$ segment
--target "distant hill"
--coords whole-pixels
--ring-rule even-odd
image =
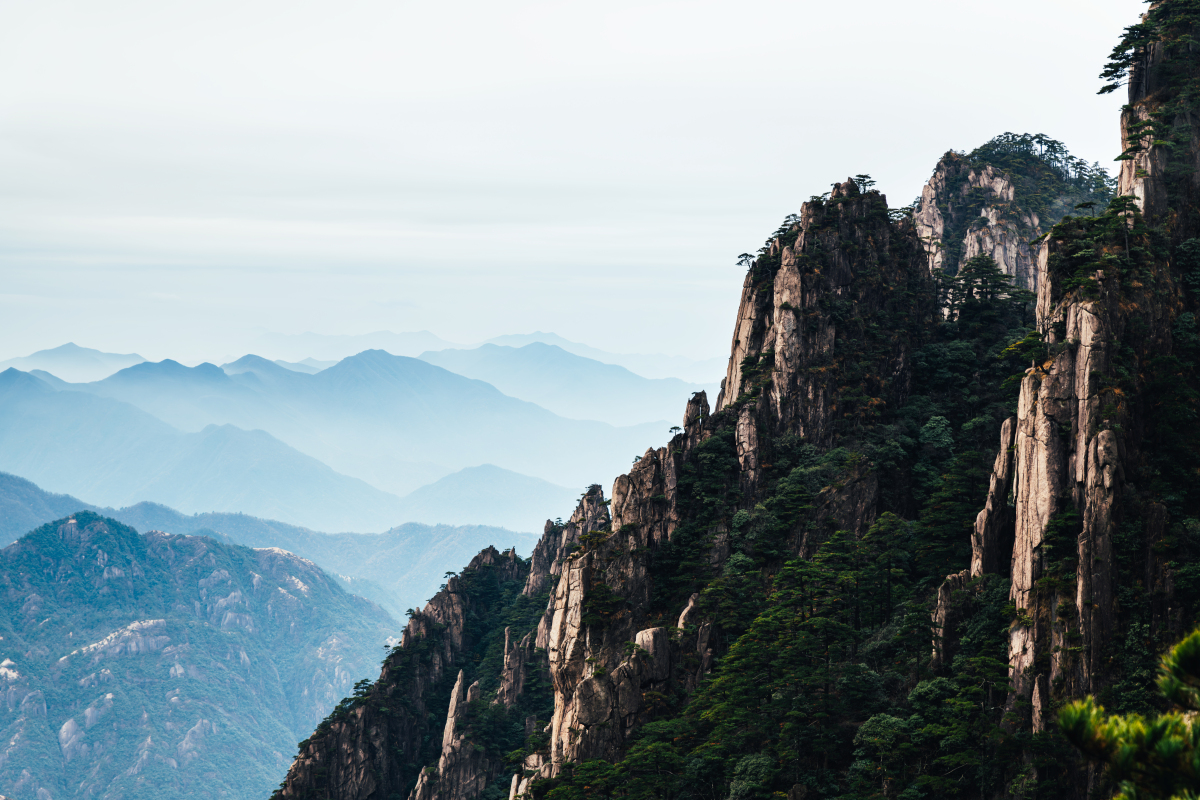
[[[58,347],[39,351],[27,356],[0,361],[0,371],[10,368],[26,371],[43,370],[62,380],[70,382],[87,382],[100,380],[120,370],[146,360],[138,354],[115,354],[78,346],[71,342]]]
[[[270,359],[281,359],[295,362],[310,358],[335,362],[365,350],[376,349],[403,356],[415,356],[428,350],[463,346],[444,340],[428,331],[410,332],[379,331],[358,335],[327,335],[308,332],[299,334],[264,333],[253,343],[256,351],[270,354]]]
[[[438,522],[452,525],[485,522],[513,530],[535,533],[541,531],[548,517],[568,517],[577,503],[580,492],[553,484],[546,481],[485,464],[481,466],[466,468],[418,489],[401,499],[400,510],[403,519],[413,522],[432,523]]]
[[[419,358],[464,376],[486,381],[508,395],[535,403],[561,416],[574,419],[595,419],[617,426],[669,421],[667,426],[679,424],[688,399],[697,391],[706,390],[714,400],[718,384],[689,384],[675,378],[647,379],[623,367],[574,354],[554,345],[535,342],[519,347],[486,344],[471,350],[449,349],[424,353]]]
[[[98,511],[96,507],[69,495],[46,492],[30,481],[11,474],[0,472],[0,548],[4,547],[35,528],[49,521],[65,517],[76,512],[85,510]]]
[[[486,343],[519,348],[535,342],[556,346],[570,353],[602,362],[622,366],[638,375],[648,378],[675,378],[694,383],[719,383],[724,376],[727,360],[723,357],[696,360],[681,356],[672,356],[661,354],[626,354],[609,352],[566,339],[556,334],[539,331],[527,334],[510,334],[491,338]]]
[[[184,515],[160,505],[143,503],[106,514],[140,529],[154,529],[175,533],[208,530],[238,543],[254,547],[278,547],[311,560],[357,589],[365,585],[364,592],[395,615],[402,615],[404,609],[422,604],[437,591],[447,571],[454,571],[489,544],[503,550],[514,546],[520,555],[529,556],[539,536],[482,525],[434,525],[407,523],[382,533],[324,533],[239,514],[208,514]]]
[[[48,489],[86,497],[92,502],[117,508],[150,499],[186,511],[240,511],[293,523],[334,530],[381,530],[399,522],[399,498],[343,474],[293,449],[261,430],[243,430],[230,425],[210,425],[195,433],[185,433],[128,403],[77,391],[57,391],[39,379],[11,368],[0,374],[0,470],[22,475]]]
[[[276,549],[250,549],[205,538],[142,533],[113,520],[85,512],[44,525],[0,552],[0,635],[6,703],[0,703],[0,741],[7,743],[0,764],[0,788],[22,797],[171,798],[186,800],[215,797],[248,800],[267,797],[285,773],[297,745],[360,680],[376,676],[386,641],[399,635],[400,624],[375,605],[350,594],[313,563]]]
[[[189,368],[172,361],[141,364],[98,382],[69,387],[132,404],[185,431],[198,431],[209,425],[233,425],[245,430],[259,429],[338,471],[400,496],[461,469],[485,463],[580,490],[591,483],[608,483],[630,465],[630,452],[640,452],[666,435],[660,424],[625,427],[563,418],[534,404],[507,396],[490,384],[468,378],[421,360],[371,349],[312,375],[292,371],[252,354],[220,368],[208,363]]]
[[[275,359],[273,363],[293,371],[309,374],[314,374],[324,369],[337,363],[337,360],[325,361],[321,361],[311,358],[307,358],[298,362],[291,362],[279,359]],[[231,365],[222,365],[222,370],[226,367]]]
[[[240,513],[214,513],[184,514],[161,504],[142,502],[121,509],[101,509],[73,497],[53,494],[22,478],[0,472],[0,548],[40,525],[82,510],[97,511],[141,531],[158,530],[176,534],[198,534],[253,547],[278,547],[309,559],[339,578],[348,589],[379,604],[396,616],[429,598],[443,581],[444,572],[457,569],[486,546],[515,547],[522,556],[529,555],[537,538],[534,534],[481,525],[436,525],[409,523],[383,533],[333,534]],[[565,508],[545,499],[548,514],[564,514],[572,507],[573,493],[562,490],[569,498]],[[477,468],[474,474],[488,476],[487,468]],[[540,530],[545,519],[529,530]]]

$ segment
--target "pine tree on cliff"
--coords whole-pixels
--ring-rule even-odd
[[[1200,798],[1200,721],[1195,713],[1200,710],[1200,629],[1196,629],[1163,657],[1158,682],[1159,689],[1166,698],[1183,709],[1147,718],[1137,714],[1109,716],[1090,698],[1070,704],[1060,713],[1060,726],[1069,741],[1090,757],[1107,762],[1120,788],[1115,800],[1165,800],[1172,798]]]

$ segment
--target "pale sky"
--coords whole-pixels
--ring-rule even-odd
[[[546,330],[611,351],[675,353],[696,358],[727,355],[742,273],[735,256],[757,248],[783,217],[848,174],[871,173],[894,207],[910,202],[947,148],[969,150],[1002,131],[1044,133],[1065,142],[1075,155],[1110,166],[1118,151],[1119,94],[1097,97],[1098,73],[1120,33],[1145,7],[1136,0],[921,0],[678,2],[458,2],[253,0],[184,2],[7,0],[0,4],[0,360],[65,343],[191,362],[242,352],[261,330],[340,334],[427,329],[452,341],[471,342],[499,334]]]

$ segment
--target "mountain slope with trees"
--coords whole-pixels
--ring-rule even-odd
[[[11,798],[181,798],[262,796],[286,769],[288,753],[358,680],[374,673],[381,647],[399,626],[381,608],[350,594],[310,562],[276,549],[248,549],[207,538],[143,533],[88,511],[41,526],[0,552],[0,678],[5,700],[0,706],[0,787]]]
[[[530,553],[537,536],[490,526],[406,523],[381,533],[328,533],[246,514],[213,512],[184,514],[161,504],[143,502],[118,509],[96,507],[70,496],[52,494],[17,476],[0,473],[0,548],[41,525],[80,511],[93,511],[141,531],[152,530],[175,534],[209,536],[225,543],[260,548],[280,548],[314,562],[337,578],[348,591],[374,601],[399,619],[405,609],[434,594],[445,575],[490,543],[502,542],[522,553]],[[566,498],[568,508],[574,498]]]
[[[477,579],[452,583],[414,615],[378,682],[355,695],[303,745],[277,798],[672,798],[757,798],[1094,797],[1114,789],[1106,773],[1085,761],[1060,733],[1054,719],[1062,703],[1091,693],[1113,713],[1152,712],[1155,653],[1193,625],[1200,490],[1195,423],[1200,395],[1195,316],[1200,310],[1200,95],[1192,34],[1200,25],[1200,7],[1188,0],[1166,0],[1127,33],[1108,72],[1128,79],[1131,100],[1121,119],[1125,151],[1117,191],[1057,150],[1050,154],[1099,199],[1071,204],[1015,168],[999,144],[1050,141],[1041,136],[1002,137],[972,170],[1020,213],[1063,215],[1040,242],[1026,243],[1034,273],[1023,276],[985,246],[948,264],[933,260],[918,208],[891,209],[863,175],[811,199],[750,255],[725,381],[714,404],[701,394],[688,403],[682,429],[665,447],[648,449],[605,495],[594,485],[565,526],[549,525],[508,608],[542,610],[521,623],[455,611],[474,607]],[[441,744],[417,745],[430,708],[447,708]],[[490,653],[492,673],[476,670]]]

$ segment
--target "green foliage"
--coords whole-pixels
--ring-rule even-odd
[[[943,269],[948,275],[956,274],[960,266],[964,237],[970,227],[986,224],[987,219],[980,214],[986,204],[998,209],[1002,216],[1028,232],[1030,238],[1037,234],[1029,226],[1031,215],[1036,215],[1039,227],[1044,230],[1080,205],[1107,203],[1116,192],[1116,180],[1097,164],[1090,165],[1070,154],[1064,144],[1041,134],[1003,133],[969,153],[947,152],[942,159],[952,168],[947,171],[946,199],[939,209],[947,223],[942,237]],[[1013,201],[1006,201],[979,187],[966,188],[969,172],[991,166],[1007,176],[1014,186]]]
[[[727,412],[718,417],[714,415],[717,426],[713,434],[695,447],[684,465],[678,480],[680,503],[689,509],[689,516],[676,530],[669,541],[663,543],[650,554],[649,573],[652,580],[652,606],[658,609],[679,608],[690,595],[704,586],[713,573],[707,554],[714,524],[731,516],[741,494],[737,482],[738,463],[735,441],[735,427]]]
[[[1185,638],[1163,656],[1157,685],[1165,698],[1183,709],[1146,717],[1139,714],[1109,715],[1091,698],[1071,703],[1062,710],[1059,717],[1060,727],[1069,741],[1090,757],[1107,763],[1111,776],[1120,787],[1115,797],[1125,800],[1164,800],[1170,798],[1195,798],[1200,796],[1200,723],[1193,714],[1200,709],[1200,629]]]
[[[1017,203],[1021,210],[1040,214],[1044,225],[1052,223],[1068,208],[1090,202],[1100,204],[1107,203],[1115,194],[1118,181],[1096,163],[1090,164],[1071,155],[1064,144],[1043,134],[1017,134],[1006,132],[975,149],[967,157],[970,162],[980,165],[990,165],[1007,172],[1015,178]]]
[[[1195,0],[1166,0],[1151,5],[1142,21],[1126,28],[1100,77],[1107,81],[1100,93],[1112,92],[1136,76],[1140,85],[1133,87],[1137,98],[1150,92],[1152,101],[1147,119],[1134,119],[1126,129],[1129,145],[1119,160],[1129,160],[1137,153],[1156,147],[1165,154],[1163,175],[1169,200],[1173,206],[1190,194],[1188,182],[1195,169],[1189,157],[1191,142],[1196,130],[1196,113],[1200,106],[1200,76],[1195,57],[1196,32],[1200,23],[1200,3]],[[1157,60],[1152,77],[1147,67],[1147,55],[1152,52]],[[1194,226],[1195,209],[1184,226]]]
[[[287,767],[274,754],[288,752],[328,710],[332,702],[311,692],[313,676],[328,667],[317,654],[332,637],[340,641],[337,668],[355,678],[376,668],[378,647],[395,623],[371,604],[348,595],[336,581],[301,560],[229,545],[208,538],[136,533],[132,528],[92,513],[77,513],[74,527],[61,520],[37,528],[0,554],[0,649],[20,675],[18,687],[40,694],[46,713],[25,714],[16,705],[0,706],[0,730],[9,748],[0,769],[0,787],[15,800],[33,799],[40,784],[55,796],[68,796],[84,781],[99,795],[135,798],[196,797],[206,793],[269,792]],[[192,757],[181,759],[180,743],[202,718],[214,725]],[[78,727],[77,751],[65,759],[57,734],[71,719]],[[109,644],[122,642],[122,631],[141,638],[138,646],[90,648],[112,635]],[[140,745],[152,742],[149,758],[137,772]],[[286,581],[290,573],[305,586],[306,594]],[[256,596],[275,598],[273,607],[250,600]],[[29,769],[34,781],[22,781],[22,770]]]

